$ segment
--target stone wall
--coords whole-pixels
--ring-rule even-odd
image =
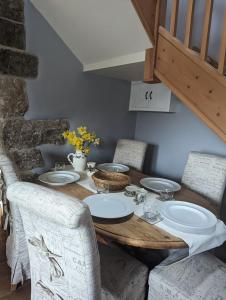
[[[69,128],[69,124],[67,120],[25,120],[24,115],[29,106],[29,102],[26,90],[26,83],[25,78],[35,78],[38,73],[38,58],[25,52],[26,43],[24,23],[24,5],[23,0],[2,0],[0,3],[0,25],[1,29],[0,34],[0,146],[5,149],[16,164],[21,174],[26,174],[25,179],[32,174],[31,170],[44,165],[41,152],[35,147],[42,144],[60,144],[64,143],[61,133],[65,130]]]

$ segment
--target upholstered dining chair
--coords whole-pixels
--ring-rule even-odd
[[[65,299],[97,300],[104,299],[110,300],[119,299],[141,300],[145,298],[145,287],[147,282],[148,270],[142,263],[126,254],[118,248],[111,248],[103,245],[97,246],[94,228],[89,210],[87,205],[77,199],[64,194],[35,184],[22,182],[18,182],[9,186],[7,193],[8,200],[19,206],[24,225],[29,252],[31,269],[32,300]]]
[[[165,299],[170,300],[208,300],[217,299],[226,300],[226,265],[216,257],[208,253],[203,253],[169,265],[167,265],[167,259],[161,264],[151,271],[149,277],[149,289],[148,300],[161,300]]]
[[[124,139],[120,139],[117,143],[113,160],[114,163],[119,163],[124,164],[135,169],[135,170],[142,171],[145,155],[147,148],[147,144],[144,142],[139,141],[135,140]]]
[[[226,180],[226,157],[223,157],[215,155],[196,152],[190,152],[188,158],[184,171],[182,179],[182,184],[183,184],[190,189],[195,191],[208,198],[219,206],[221,205],[221,202],[225,188]]]
[[[3,205],[5,212],[6,223],[8,219],[10,229],[6,244],[6,250],[7,262],[11,270],[11,290],[15,290],[18,283],[23,283],[26,279],[30,278],[30,272],[28,251],[25,236],[25,234],[21,217],[20,212],[17,206],[13,203],[8,204],[6,193],[6,189],[12,184],[18,181],[18,178],[15,171],[15,167],[12,162],[5,153],[0,153],[0,165],[2,185],[2,192],[1,190],[2,198]]]

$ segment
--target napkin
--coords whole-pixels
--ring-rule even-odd
[[[93,181],[90,174],[90,176],[88,176],[86,171],[83,172],[79,172],[80,176],[80,180],[77,182],[76,183],[85,188],[89,190],[94,193],[98,192],[97,191]]]

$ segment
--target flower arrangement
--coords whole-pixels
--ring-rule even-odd
[[[76,131],[70,131],[68,130],[63,133],[63,136],[68,142],[70,144],[74,147],[75,151],[81,151],[86,156],[90,154],[91,146],[91,145],[98,146],[100,143],[100,138],[97,138],[95,133],[90,133],[85,126],[81,126],[76,129]]]

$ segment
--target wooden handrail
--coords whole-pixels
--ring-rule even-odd
[[[226,54],[226,8],[225,10],[224,21],[222,37],[221,44],[219,59],[219,61],[218,70],[220,74],[224,75],[225,68]]]
[[[195,0],[188,0],[188,2],[187,12],[186,19],[185,34],[184,43],[185,47],[189,48],[190,46],[191,39],[192,35],[193,23],[194,10],[195,4]]]
[[[203,31],[202,36],[201,47],[200,56],[202,60],[205,60],[207,55],[209,42],[210,29],[211,25],[212,16],[213,4],[213,0],[206,0],[205,14],[204,18]]]
[[[177,27],[178,17],[179,4],[179,0],[173,0],[172,5],[171,19],[170,24],[170,33],[174,36],[176,36]]]

